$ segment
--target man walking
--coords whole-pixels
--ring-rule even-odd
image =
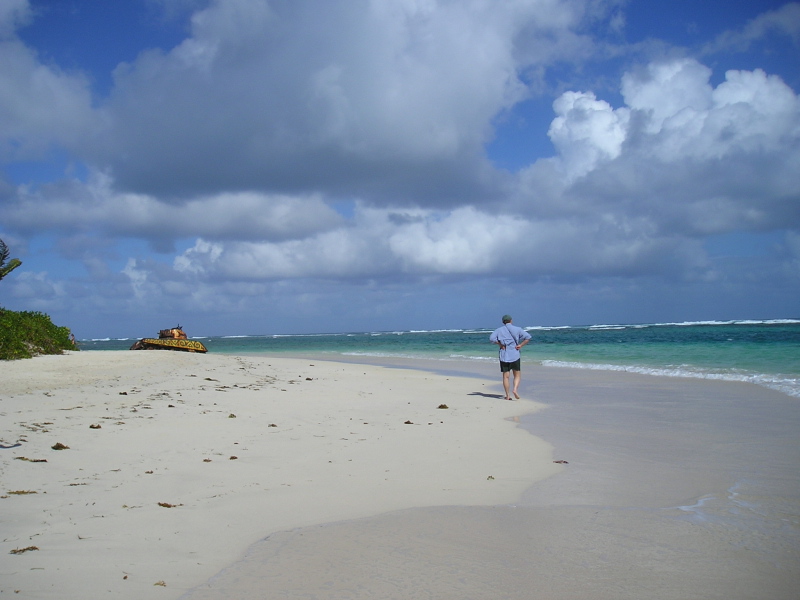
[[[514,326],[510,314],[502,317],[503,326],[494,331],[490,336],[490,342],[500,346],[499,357],[505,395],[505,400],[511,400],[510,390],[516,399],[520,398],[518,390],[521,379],[521,358],[520,349],[530,341],[531,337],[524,329]],[[510,379],[513,371],[513,389]]]

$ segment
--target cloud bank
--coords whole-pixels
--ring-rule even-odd
[[[12,294],[51,304],[94,296],[98,306],[108,307],[125,295],[125,311],[139,298],[179,296],[200,311],[214,304],[227,310],[248,309],[247,299],[294,293],[310,280],[315,291],[385,289],[514,278],[527,283],[651,279],[687,283],[740,278],[742,265],[722,262],[712,242],[733,235],[776,234],[768,269],[756,259],[752,278],[797,278],[800,207],[800,98],[779,76],[760,70],[731,70],[715,85],[711,68],[683,52],[635,63],[619,74],[616,95],[588,88],[564,90],[555,97],[548,131],[553,152],[512,173],[495,167],[486,151],[500,117],[511,114],[547,84],[548,71],[567,61],[588,61],[603,45],[589,32],[618,30],[618,2],[521,0],[500,5],[489,1],[306,2],[212,1],[192,13],[187,39],[168,51],[144,49],[134,61],[117,66],[111,95],[93,99],[88,76],[45,63],[14,34],[31,13],[25,0],[13,0],[0,13],[0,156],[7,166],[60,152],[68,156],[62,176],[49,182],[13,183],[8,173],[0,189],[3,206],[0,233],[25,245],[39,234],[57,239],[62,258],[80,263],[85,272],[64,282],[43,271],[17,278]],[[788,22],[799,5],[791,4],[715,41],[716,46],[742,44]],[[155,254],[129,248],[143,241]],[[88,175],[72,173],[77,163]]]

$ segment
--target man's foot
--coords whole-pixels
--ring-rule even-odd
[[[514,393],[513,391],[514,396],[518,401],[520,398],[519,394],[515,391]]]

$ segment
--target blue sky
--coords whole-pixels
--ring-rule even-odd
[[[800,287],[800,3],[759,1],[489,0],[133,0],[119,4],[98,0],[4,0],[0,6],[0,237],[24,264],[0,282],[0,307],[44,311],[81,338],[142,337],[180,322],[190,335],[297,333],[494,326],[504,312],[522,326],[799,317]]]

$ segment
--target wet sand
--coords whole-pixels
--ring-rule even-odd
[[[523,428],[554,445],[554,459],[568,461],[562,472],[532,485],[514,504],[479,507],[457,506],[402,510],[375,517],[279,532],[252,547],[246,557],[182,598],[188,600],[279,598],[339,599],[414,598],[459,599],[692,599],[794,599],[800,586],[800,400],[748,384],[526,366],[523,393],[547,405],[546,409],[520,419]],[[483,376],[495,377],[494,369],[469,365]],[[454,363],[446,372],[457,373],[461,367]],[[398,361],[407,368],[414,362]]]

